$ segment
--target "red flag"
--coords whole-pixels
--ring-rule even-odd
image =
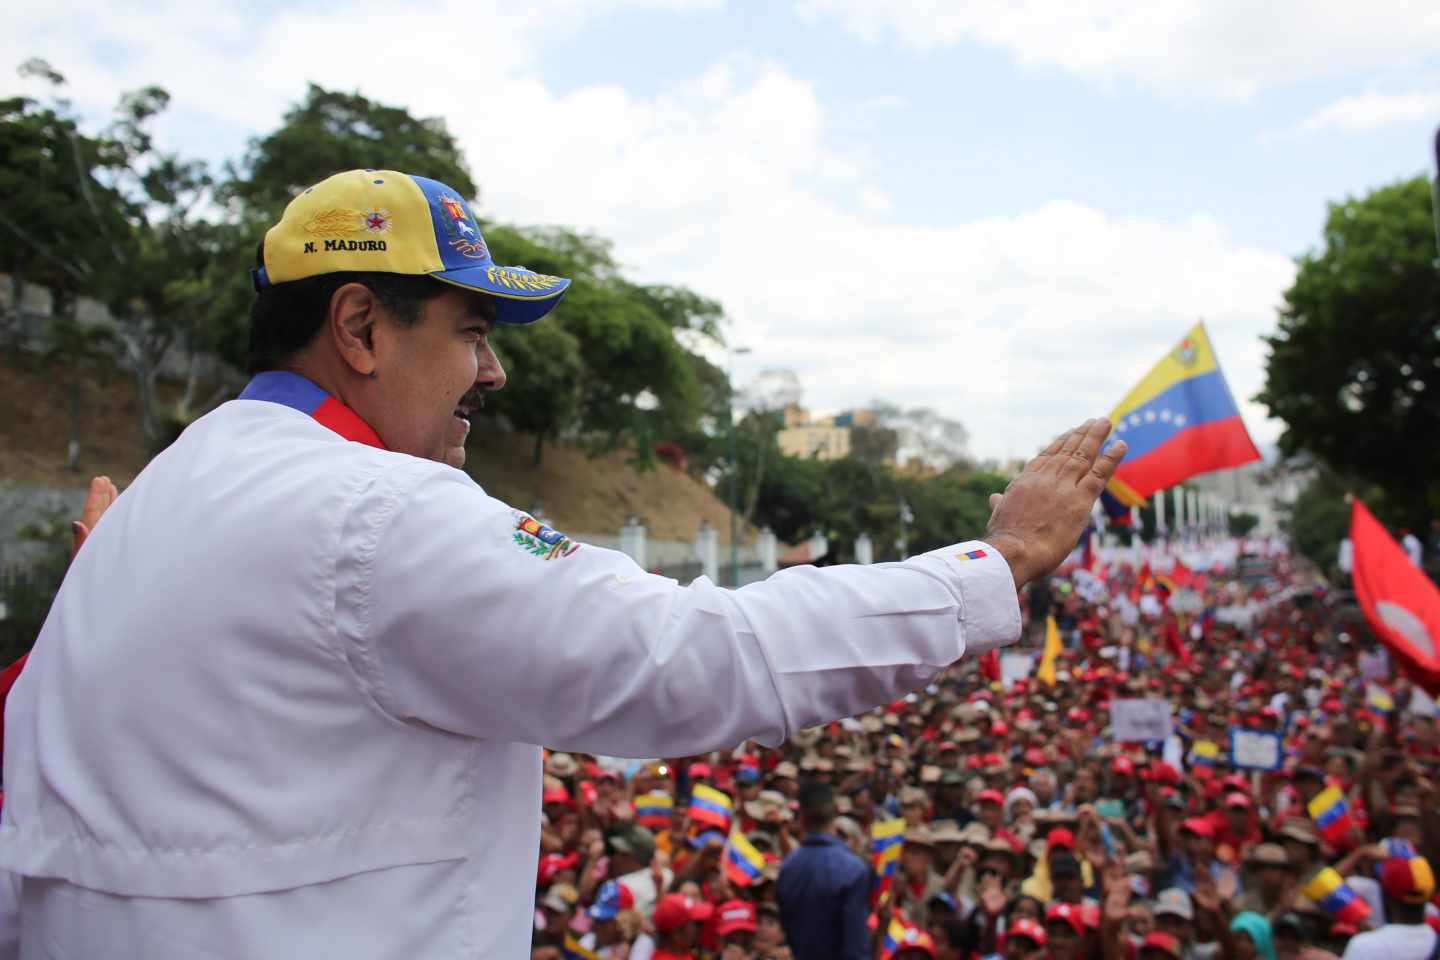
[[[1001,678],[1000,662],[998,648],[992,648],[979,658],[978,668],[980,675],[991,682],[999,682]]]
[[[1436,645],[1440,640],[1440,592],[1424,573],[1410,562],[1403,549],[1359,500],[1354,499],[1350,535],[1353,546],[1352,580],[1357,597],[1372,629],[1394,654],[1409,676],[1432,696],[1440,695],[1440,657]]]
[[[1190,651],[1183,641],[1177,620],[1173,615],[1166,618],[1163,630],[1163,637],[1167,649],[1185,666],[1189,668],[1192,664],[1192,657]]]

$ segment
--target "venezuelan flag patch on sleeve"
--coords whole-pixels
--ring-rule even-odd
[[[969,551],[963,551],[956,554],[956,559],[962,561],[982,559],[988,555],[984,549],[977,549]]]

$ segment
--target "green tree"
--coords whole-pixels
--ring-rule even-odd
[[[103,254],[97,258],[97,242],[126,231],[124,200],[107,182],[124,166],[123,145],[104,137],[89,137],[82,133],[67,101],[56,96],[47,104],[24,96],[0,100],[0,268],[9,274],[14,311],[4,319],[8,339],[20,334],[18,309],[28,283],[52,289],[61,306],[58,312],[68,317],[76,295],[96,288],[97,270],[103,267]],[[58,92],[65,79],[42,60],[31,60],[20,66],[20,75],[45,80]]]
[[[406,108],[378,103],[356,93],[344,93],[309,84],[304,98],[286,113],[278,129],[252,142],[238,168],[231,171],[228,194],[240,200],[247,214],[264,224],[272,223],[295,195],[331,174],[358,168],[387,168],[420,175],[444,182],[472,199],[478,192],[460,149],[443,119],[414,117]]]
[[[169,95],[157,86],[122,94],[112,122],[95,138],[82,135],[69,103],[59,95],[65,78],[42,61],[31,60],[21,70],[51,83],[52,97],[48,105],[21,98],[1,105],[0,150],[18,162],[14,170],[7,161],[0,185],[0,207],[13,211],[0,221],[8,235],[3,259],[24,275],[50,284],[67,304],[80,292],[105,302],[115,322],[114,332],[138,392],[142,433],[148,446],[158,447],[168,432],[163,423],[175,413],[160,409],[156,385],[166,360],[177,346],[194,354],[209,341],[207,329],[219,288],[205,279],[223,266],[221,253],[232,247],[230,227],[205,216],[214,195],[212,178],[205,165],[158,149],[149,130],[154,118],[168,107]],[[52,339],[64,339],[69,333],[61,329]]]
[[[587,439],[597,453],[629,445],[640,464],[653,463],[653,444],[694,430],[706,408],[708,365],[676,337],[683,332],[703,338],[716,338],[721,314],[718,305],[680,287],[638,285],[622,277],[606,241],[562,228],[520,228],[491,223],[485,227],[487,243],[498,261],[571,278],[574,283],[555,312],[533,328],[502,331],[497,340],[512,384],[494,397],[493,409],[536,436],[535,463],[540,461],[544,441],[572,432]],[[521,343],[542,327],[549,327],[531,343]]]
[[[1440,510],[1440,447],[1433,442],[1440,433],[1440,284],[1428,186],[1419,176],[1330,206],[1321,250],[1301,256],[1295,281],[1286,293],[1276,333],[1265,339],[1270,348],[1264,389],[1256,398],[1287,425],[1279,443],[1287,456],[1306,450],[1337,471],[1379,486],[1408,526],[1422,530],[1428,517]]]
[[[1352,494],[1360,497],[1367,507],[1382,517],[1391,512],[1378,488],[1363,486],[1354,475],[1344,475],[1326,467],[1320,467],[1289,508],[1285,528],[1295,548],[1312,562],[1334,582],[1338,582],[1339,572],[1337,565],[1338,548],[1342,539],[1348,535],[1351,507],[1346,498]]]
[[[1248,536],[1258,524],[1260,519],[1256,514],[1241,512],[1228,515],[1228,531],[1231,536],[1242,538]]]

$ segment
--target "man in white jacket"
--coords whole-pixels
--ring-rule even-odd
[[[489,496],[461,471],[469,416],[506,378],[487,340],[493,324],[539,320],[562,296],[569,281],[493,264],[466,200],[443,184],[390,170],[340,173],[297,196],[263,242],[252,321],[252,381],[240,397],[196,422],[119,497],[77,557],[8,704],[0,865],[14,875],[22,957],[524,958],[530,938],[542,771],[540,746],[622,756],[691,755],[752,738],[773,745],[800,728],[858,713],[925,684],[961,656],[1014,642],[1019,634],[1017,587],[1053,568],[1071,547],[1125,446],[1098,452],[1110,425],[1093,420],[1057,438],[993,503],[987,537],[889,565],[794,569],[738,591],[650,576],[620,553],[580,544]]]

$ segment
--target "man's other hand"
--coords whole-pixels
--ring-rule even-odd
[[[1101,455],[1100,448],[1112,428],[1108,419],[1092,419],[1058,437],[1014,478],[1003,493],[990,497],[992,513],[984,539],[1009,562],[1017,588],[1052,571],[1072,550],[1085,527],[1092,508],[1128,449],[1123,441],[1115,442]]]
[[[80,519],[72,521],[72,560],[102,515],[112,505],[120,493],[108,477],[101,476],[92,479],[82,511]]]

